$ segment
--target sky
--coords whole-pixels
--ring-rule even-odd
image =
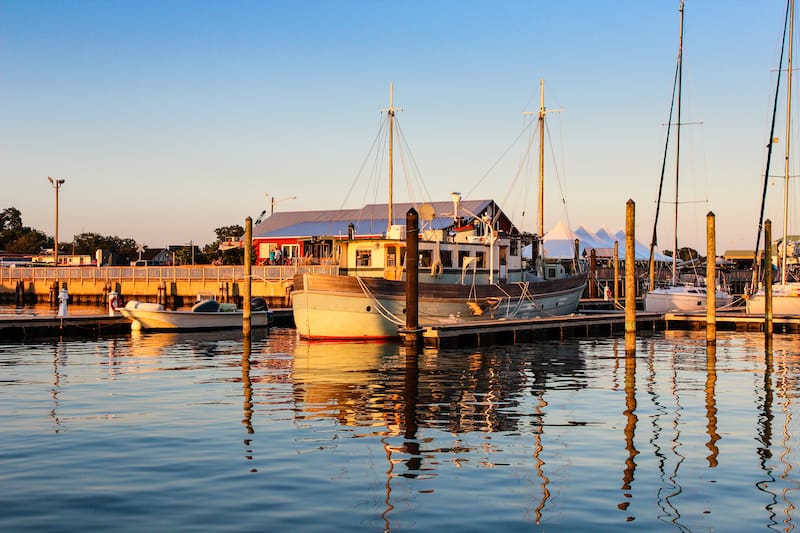
[[[83,231],[132,239],[150,247],[216,241],[215,229],[255,219],[275,201],[275,211],[351,208],[386,200],[385,188],[363,194],[365,157],[377,134],[393,83],[399,130],[411,153],[395,157],[395,201],[420,198],[407,190],[400,169],[415,166],[429,201],[445,201],[457,190],[467,199],[494,199],[523,230],[536,230],[536,179],[519,171],[529,147],[515,142],[539,106],[539,81],[544,78],[548,129],[545,228],[564,220],[571,227],[622,229],[628,199],[636,203],[636,238],[648,244],[652,233],[678,49],[680,0],[501,0],[497,1],[215,0],[0,0],[0,209],[19,208],[25,224],[53,236],[56,194],[46,177],[66,179],[59,193],[59,241],[67,242]],[[717,250],[754,248],[785,8],[784,0],[686,0],[684,30],[679,245],[705,250],[706,213],[716,214]],[[779,227],[784,179],[772,179],[766,215]],[[658,231],[660,250],[672,249],[673,205],[664,205]],[[674,197],[675,161],[668,161],[664,196]],[[773,164],[771,174],[782,173],[782,154]]]

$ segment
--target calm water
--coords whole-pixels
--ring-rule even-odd
[[[310,343],[297,340],[293,330],[275,328],[244,343],[239,333],[137,334],[89,340],[54,340],[0,345],[0,530],[56,530],[431,531],[616,531],[629,529],[660,531],[717,531],[792,530],[799,524],[794,501],[799,500],[797,396],[800,347],[792,336],[776,335],[771,356],[765,357],[762,335],[721,333],[715,352],[707,353],[703,333],[665,333],[639,338],[635,358],[627,358],[620,339],[571,340],[467,350],[425,351],[414,365],[395,344]]]

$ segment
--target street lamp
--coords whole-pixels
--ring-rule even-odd
[[[48,176],[48,179],[51,185],[55,190],[55,225],[54,248],[54,266],[58,267],[58,236],[59,214],[59,188],[65,183],[65,179],[54,179]]]
[[[296,199],[296,196],[291,196],[276,200],[274,196],[271,196],[271,206],[270,215],[274,214],[274,209],[276,204],[287,200],[292,200]]]

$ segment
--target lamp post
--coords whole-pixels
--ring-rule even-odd
[[[292,200],[296,199],[296,196],[291,196],[276,200],[274,196],[270,196],[271,200],[271,206],[270,215],[274,214],[274,211],[275,205],[281,202],[288,200]]]
[[[58,267],[58,236],[59,214],[59,188],[65,183],[65,179],[54,179],[51,177],[47,177],[51,185],[55,190],[55,224],[54,247],[54,266]]]

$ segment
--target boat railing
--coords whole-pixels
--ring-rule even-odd
[[[209,281],[230,282],[243,281],[245,277],[244,266],[238,265],[213,266],[209,265],[184,265],[182,266],[105,266],[101,267],[87,266],[63,267],[0,267],[0,283],[10,281],[93,281]],[[296,274],[311,273],[336,274],[339,268],[334,265],[273,265],[269,266],[252,266],[251,275],[254,282],[267,282],[291,280]]]

